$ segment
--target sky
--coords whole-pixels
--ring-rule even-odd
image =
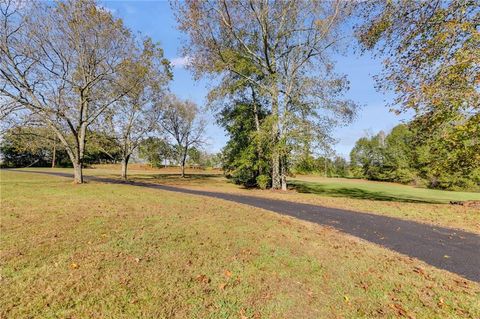
[[[399,116],[389,111],[388,105],[393,99],[393,95],[379,92],[375,89],[373,76],[381,71],[381,60],[376,58],[369,54],[361,55],[351,48],[344,53],[331,56],[336,63],[337,73],[346,75],[350,82],[350,89],[344,96],[358,103],[361,108],[355,121],[348,126],[339,128],[334,131],[334,136],[338,143],[334,147],[337,154],[347,158],[357,139],[364,136],[377,133],[381,130],[387,132],[400,123],[410,118],[408,114]],[[185,67],[186,59],[181,55],[180,48],[184,35],[176,29],[176,22],[168,1],[108,1],[101,1],[101,5],[117,17],[121,18],[129,29],[150,37],[161,45],[167,58],[172,62],[174,77],[169,89],[180,98],[193,100],[200,106],[205,106],[209,83],[205,80],[196,81],[190,72]],[[215,120],[213,114],[207,112],[206,116],[208,124],[206,132],[208,143],[204,148],[209,152],[218,152],[226,144],[227,138],[223,129],[215,124]]]

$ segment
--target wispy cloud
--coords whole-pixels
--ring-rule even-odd
[[[191,62],[191,58],[187,56],[183,57],[176,57],[171,60],[171,64],[175,67],[183,68],[184,67],[188,66]]]

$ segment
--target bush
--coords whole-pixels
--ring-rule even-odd
[[[271,180],[270,176],[266,175],[259,175],[256,179],[257,184],[260,189],[267,189],[271,184]]]

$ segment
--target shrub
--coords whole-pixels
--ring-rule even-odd
[[[271,184],[271,180],[270,176],[266,175],[259,175],[256,179],[257,184],[260,189],[267,189]]]

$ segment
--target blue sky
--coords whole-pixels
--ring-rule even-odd
[[[375,133],[381,130],[388,131],[403,120],[408,119],[406,115],[398,116],[390,112],[386,104],[392,101],[393,95],[380,93],[375,90],[373,76],[381,71],[381,60],[375,59],[369,54],[361,56],[350,49],[345,54],[333,56],[338,74],[346,74],[350,82],[350,90],[345,96],[361,105],[361,109],[356,120],[348,126],[336,129],[334,135],[338,142],[334,147],[338,154],[347,157],[357,139],[370,133]],[[195,81],[189,71],[182,67],[183,60],[179,51],[183,35],[176,29],[176,23],[168,1],[101,1],[102,5],[116,16],[122,18],[127,27],[150,37],[155,41],[160,43],[165,52],[165,56],[174,62],[174,79],[170,87],[172,92],[184,99],[188,98],[203,106],[208,89],[208,82],[204,80]],[[222,148],[227,139],[223,130],[216,125],[212,114],[207,114],[209,124],[207,128],[207,136],[210,144],[205,147],[209,152],[217,152]]]

